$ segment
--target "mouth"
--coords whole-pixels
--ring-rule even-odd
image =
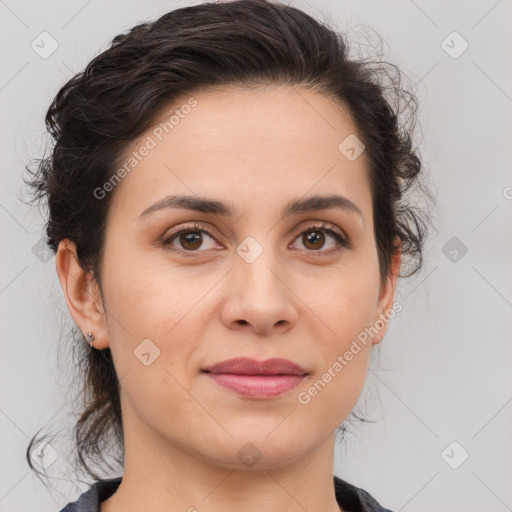
[[[279,396],[297,387],[308,375],[307,371],[300,365],[286,359],[276,358],[263,361],[259,361],[249,358],[237,358],[224,361],[208,367],[202,370],[204,374],[225,389],[245,397],[264,399]]]

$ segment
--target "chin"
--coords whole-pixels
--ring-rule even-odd
[[[283,429],[283,435],[278,435],[274,432],[269,436],[272,429],[267,429],[252,434],[246,430],[238,435],[233,434],[234,438],[229,438],[223,444],[212,440],[212,445],[215,449],[204,455],[217,466],[228,469],[267,470],[284,467],[298,460],[307,450],[305,446],[302,451],[297,444]]]

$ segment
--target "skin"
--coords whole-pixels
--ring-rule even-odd
[[[337,149],[342,140],[358,131],[339,103],[314,91],[282,86],[245,90],[225,87],[194,95],[197,105],[116,187],[107,225],[102,274],[102,298],[96,281],[78,266],[75,245],[61,241],[56,258],[57,271],[70,313],[83,333],[94,331],[96,349],[110,347],[120,381],[125,438],[125,463],[123,480],[117,492],[101,504],[101,512],[170,511],[179,510],[222,511],[338,511],[332,477],[335,430],[351,412],[364,385],[371,349],[382,340],[388,324],[307,404],[300,404],[296,396],[317,381],[364,329],[371,326],[392,307],[401,253],[395,253],[389,277],[380,280],[365,152],[352,162]],[[219,386],[200,371],[205,366],[236,356],[287,358],[304,366],[310,374],[297,388],[278,397],[261,400],[242,397]],[[201,195],[231,204],[237,213],[232,218],[180,209],[160,209],[142,220],[136,219],[142,211],[169,194]],[[335,193],[346,196],[360,208],[363,215],[336,209],[317,211],[281,218],[280,211],[290,199]],[[354,247],[335,251],[337,244],[331,235],[310,244],[303,232],[324,220],[347,234]],[[173,227],[187,226],[192,221],[212,230],[214,237],[199,231],[203,243],[185,245],[177,239],[165,246],[165,238]],[[250,264],[237,254],[236,247],[250,235],[264,251]],[[144,339],[151,339],[150,354],[158,347],[160,354],[148,367],[133,353]],[[252,443],[261,457],[251,468],[243,464],[236,455],[248,443]],[[188,100],[188,95],[161,113],[164,120]],[[195,258],[171,252],[170,247],[184,251],[192,245]],[[148,130],[126,152],[137,149],[152,131]]]

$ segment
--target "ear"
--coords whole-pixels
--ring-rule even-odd
[[[379,325],[384,322],[384,325],[374,337],[371,344],[375,345],[381,342],[384,336],[388,325],[387,314],[391,308],[392,309],[396,284],[397,279],[400,267],[402,252],[402,246],[400,238],[397,236],[394,241],[395,249],[391,259],[390,270],[388,275],[381,284],[377,312],[378,313],[375,319],[374,326],[380,319]]]
[[[60,283],[63,290],[68,310],[79,328],[86,337],[88,332],[93,332],[95,339],[92,346],[97,349],[102,349],[109,346],[106,325],[106,318],[99,287],[91,271],[87,274],[79,264],[74,243],[66,239],[60,242],[56,256],[56,268]]]

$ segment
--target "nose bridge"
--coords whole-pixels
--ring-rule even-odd
[[[238,260],[236,266],[236,274],[249,289],[245,292],[260,293],[267,295],[273,292],[275,288],[281,288],[282,284],[275,274],[279,272],[279,256],[271,235],[256,238],[252,236],[246,237],[239,245],[236,249]]]

